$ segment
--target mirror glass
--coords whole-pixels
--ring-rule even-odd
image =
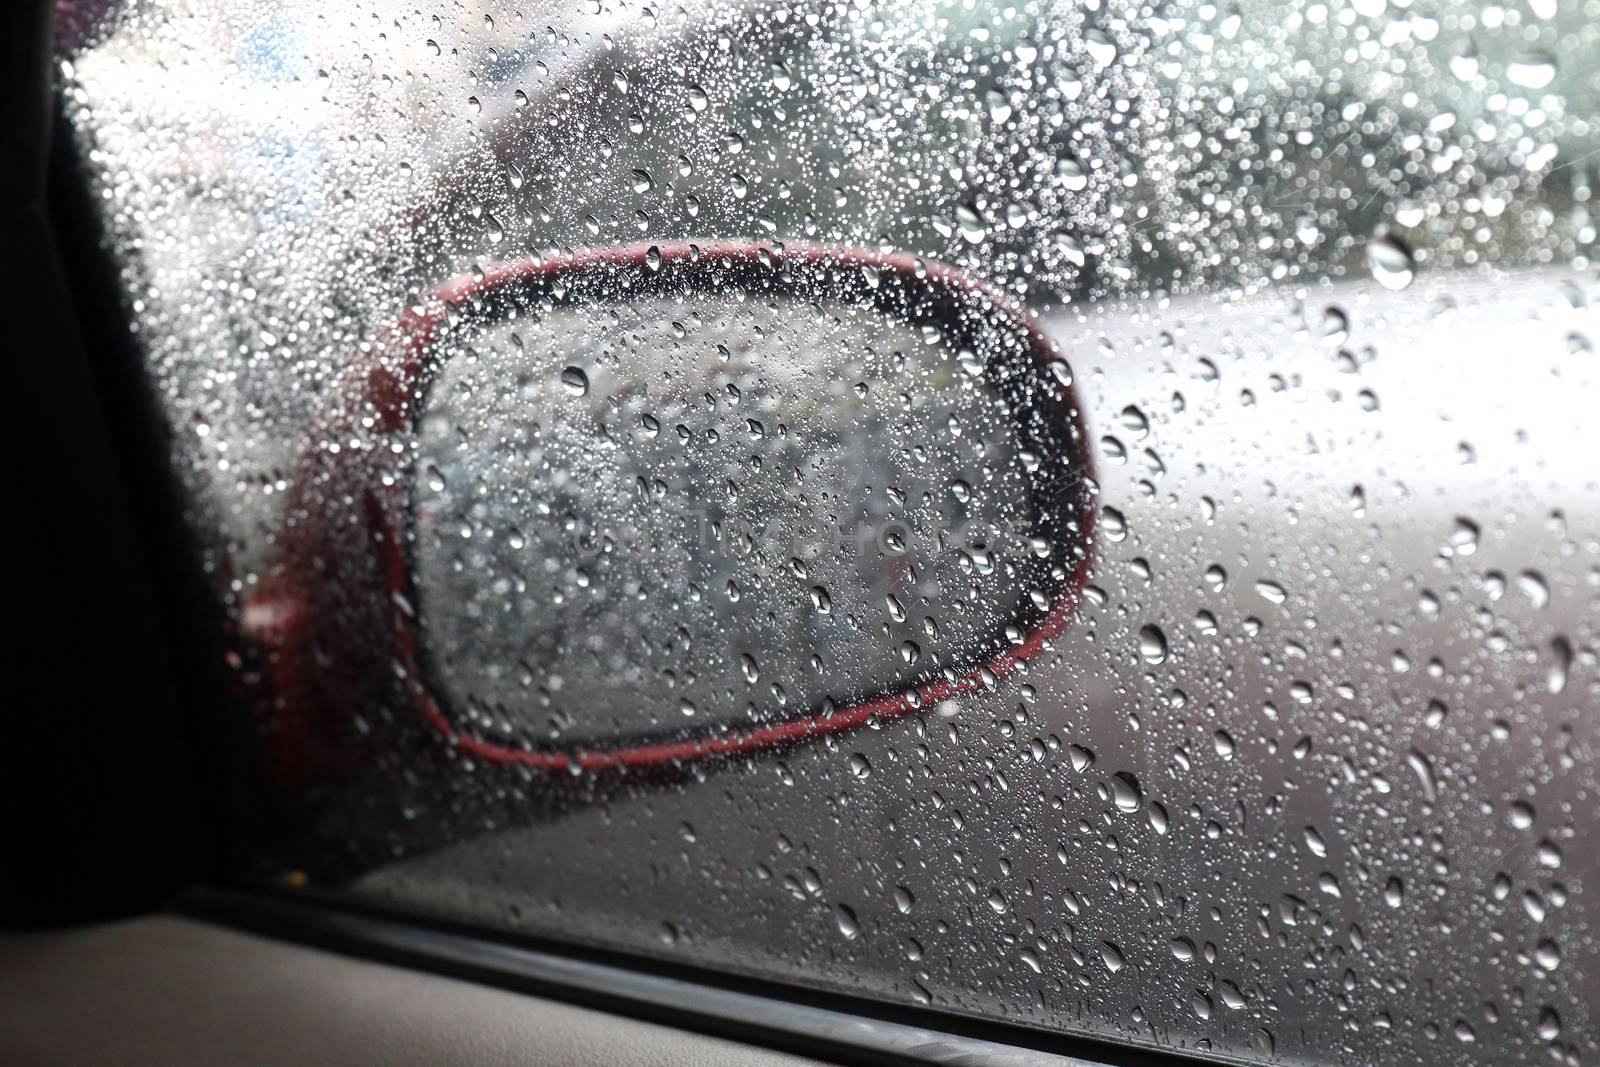
[[[1041,616],[1061,589],[1071,553],[1050,532],[1067,520],[1039,498],[1037,469],[1046,462],[1028,425],[1040,412],[1019,411],[1048,371],[1012,328],[975,341],[862,301],[722,288],[552,306],[450,332],[420,413],[413,487],[412,563],[423,654],[434,696],[475,735],[535,744],[575,745],[710,732],[820,714],[974,667],[1025,635],[1028,616]]]

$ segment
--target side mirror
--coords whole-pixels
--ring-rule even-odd
[[[255,608],[274,628],[280,706],[371,724],[384,715],[417,723],[479,760],[554,772],[643,767],[771,748],[947,702],[1010,674],[1069,620],[1086,576],[1093,538],[1092,473],[1083,421],[1067,370],[1031,317],[939,263],[855,250],[710,243],[613,249],[509,263],[440,286],[335,388],[295,479],[273,590]]]

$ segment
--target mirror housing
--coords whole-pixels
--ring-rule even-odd
[[[246,607],[246,623],[269,647],[281,773],[295,775],[344,765],[369,731],[394,744],[425,736],[485,763],[564,773],[654,767],[766,750],[943,704],[1011,675],[1071,619],[1088,570],[1094,535],[1093,476],[1084,421],[1066,366],[1031,315],[938,262],[852,249],[719,242],[617,248],[509,262],[437,286],[338,381],[296,469],[280,554],[262,593]],[[594,610],[574,606],[595,584],[538,525],[584,525],[600,513],[602,585],[621,598],[593,633]],[[635,484],[642,509],[662,485],[706,503],[699,527],[686,533],[619,499]],[[551,562],[570,574],[504,627],[466,617],[475,601],[492,610],[528,595],[528,574]],[[608,670],[602,658],[554,679],[570,696],[552,698],[551,657],[637,644],[658,661]],[[827,466],[823,522],[791,508],[770,537],[758,521],[816,477]],[[691,569],[709,555],[719,581],[637,598],[651,571]],[[446,525],[477,514],[498,556],[452,557]],[[696,333],[760,336],[762,350],[739,355]],[[954,527],[971,518],[1008,546],[963,544]],[[692,602],[722,604],[697,627],[677,624]],[[668,378],[680,419],[650,416]],[[645,554],[618,550],[618,529],[643,529]],[[763,507],[717,501],[740,491]],[[787,660],[774,668],[760,662],[769,647]],[[855,548],[819,548],[833,532]],[[439,413],[444,394],[470,401]],[[920,495],[893,484],[922,481]],[[671,327],[648,344],[651,325]],[[475,519],[457,526],[470,541]]]

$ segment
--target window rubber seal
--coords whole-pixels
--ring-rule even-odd
[[[485,931],[467,924],[361,903],[336,894],[309,890],[240,890],[199,887],[176,898],[172,910],[183,916],[369,961],[423,971],[832,1062],[869,1067],[936,1064],[957,1067],[1180,1067],[1184,1064],[1251,1061],[1200,1049],[1174,1049],[1067,1033],[822,990],[528,936]]]

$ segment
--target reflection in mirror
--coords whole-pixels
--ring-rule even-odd
[[[1039,467],[1071,458],[1040,455],[1040,414],[1021,407],[1038,401],[1046,369],[1011,330],[954,331],[849,295],[692,288],[619,300],[556,303],[450,331],[438,343],[438,370],[420,410],[413,492],[413,577],[422,653],[435,697],[471,735],[561,747],[720,730],[813,716],[965,670],[1025,638],[1060,596],[1076,548],[1054,535],[1076,516],[1056,513],[1075,493],[1040,489]]]

